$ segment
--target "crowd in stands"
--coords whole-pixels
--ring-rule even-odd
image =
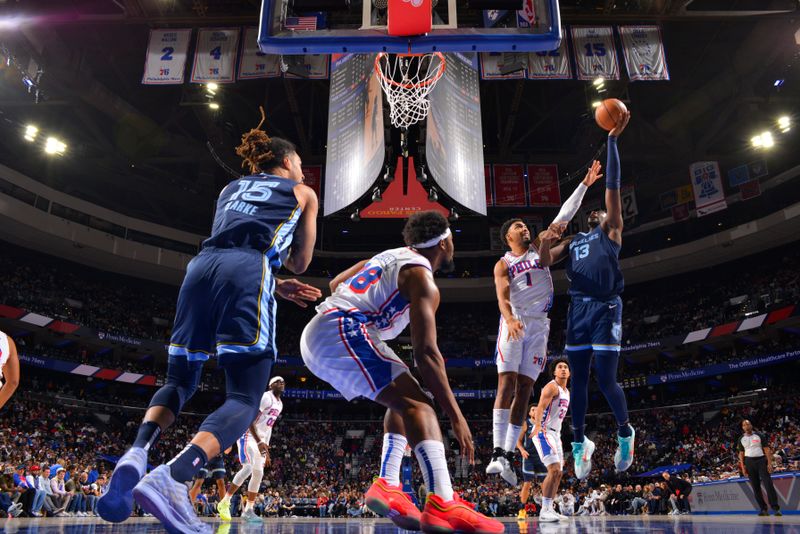
[[[790,387],[773,387],[744,405],[732,404],[721,409],[676,408],[652,410],[631,414],[638,441],[636,462],[630,474],[619,476],[614,473],[612,457],[616,442],[613,422],[606,416],[590,418],[590,437],[597,443],[593,471],[588,482],[578,483],[568,459],[562,488],[575,498],[575,514],[629,513],[679,513],[689,509],[661,479],[634,479],[630,475],[666,465],[691,464],[690,481],[704,481],[738,476],[735,442],[745,417],[770,436],[778,471],[800,469],[800,395]],[[133,439],[141,414],[118,410],[99,415],[88,409],[73,409],[41,400],[49,397],[29,391],[24,386],[0,414],[0,511],[14,515],[91,515],[113,463]],[[320,515],[355,517],[367,514],[362,495],[378,470],[382,424],[379,418],[367,422],[315,420],[315,415],[289,412],[276,426],[272,444],[272,465],[267,471],[256,511],[263,515]],[[456,441],[450,440],[448,457],[455,488],[487,514],[499,516],[515,515],[519,507],[517,490],[483,472],[491,453],[491,421],[469,413],[476,449],[476,465],[470,467],[458,454]],[[182,449],[202,419],[187,414],[163,435],[148,459],[154,467]],[[208,483],[197,504],[200,513],[212,514],[218,498],[212,484]],[[225,457],[229,475],[236,470],[235,453]],[[569,451],[569,430],[564,430],[565,451]],[[414,467],[416,487],[423,481]]]

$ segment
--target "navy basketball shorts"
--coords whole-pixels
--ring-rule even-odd
[[[275,318],[276,304],[274,294],[275,282],[267,257],[259,251],[248,249],[223,249],[213,248],[204,250],[190,262],[178,296],[174,326],[168,353],[174,356],[186,356],[190,361],[205,360],[216,353],[221,366],[231,357],[263,355],[270,358],[275,358]]]
[[[547,468],[542,463],[535,448],[525,448],[529,455],[527,459],[523,459],[522,466],[523,482],[535,482],[537,477],[542,478],[547,475]]]
[[[225,467],[222,455],[217,455],[217,456],[208,461],[205,466],[201,469],[195,479],[203,479],[222,480],[225,476]]]
[[[622,300],[619,296],[606,300],[600,300],[588,297],[573,296],[568,309],[566,350],[571,351],[593,350],[598,351],[620,351],[622,331]]]

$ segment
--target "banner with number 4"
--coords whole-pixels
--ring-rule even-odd
[[[234,81],[239,35],[239,29],[221,28],[217,29],[198,29],[197,43],[191,79],[192,83],[205,83],[209,82],[224,83],[230,83]]]
[[[571,30],[574,53],[579,80],[593,80],[598,78],[616,80],[620,79],[620,73],[612,26],[591,27],[587,26],[572,26]]]
[[[158,85],[175,84],[182,84],[184,80],[184,75],[189,43],[192,29],[175,29],[155,30],[150,31],[146,61],[142,84],[154,84]]]

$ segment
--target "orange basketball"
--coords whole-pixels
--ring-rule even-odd
[[[606,131],[611,131],[615,126],[621,115],[627,112],[627,108],[623,102],[617,99],[609,99],[603,100],[600,105],[595,108],[595,118],[598,125]]]

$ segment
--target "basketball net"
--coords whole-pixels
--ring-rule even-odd
[[[375,69],[389,104],[391,123],[398,128],[405,129],[414,124],[423,120],[427,117],[430,107],[428,96],[444,73],[446,61],[443,54],[439,52],[420,54],[403,54],[391,55],[381,51],[375,59]]]

